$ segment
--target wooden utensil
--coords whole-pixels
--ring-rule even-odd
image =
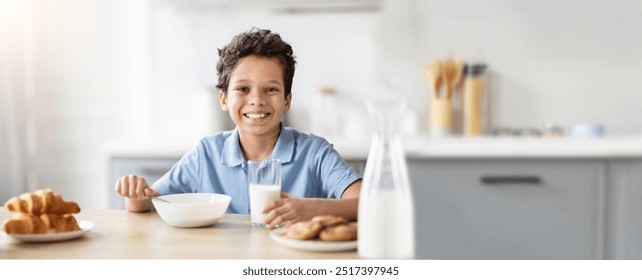
[[[446,99],[452,99],[453,94],[455,89],[459,84],[463,75],[464,61],[460,58],[454,58],[450,57],[443,64],[443,69],[444,81],[446,84]]]
[[[431,60],[427,63],[425,71],[426,80],[427,80],[429,88],[433,93],[433,98],[438,99],[442,81],[442,67],[438,61]]]

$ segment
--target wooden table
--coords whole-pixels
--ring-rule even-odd
[[[79,220],[88,220],[95,224],[95,228],[79,239],[49,243],[21,243],[5,238],[0,238],[0,259],[358,259],[357,251],[337,252],[314,252],[300,251],[288,248],[272,240],[269,236],[270,230],[251,226],[249,215],[227,214],[213,226],[204,228],[178,228],[170,226],[163,222],[156,212],[142,213],[133,213],[123,210],[84,210],[74,216]],[[12,214],[4,209],[0,209],[0,222],[10,218]]]

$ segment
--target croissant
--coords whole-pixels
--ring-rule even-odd
[[[4,206],[8,210],[14,212],[29,213],[38,216],[45,213],[50,214],[62,215],[76,213],[80,212],[80,209],[77,203],[72,201],[64,201],[60,195],[54,193],[50,188],[45,188],[47,189],[38,190],[32,193],[24,193],[18,197],[14,197],[7,201]]]
[[[64,215],[46,214],[39,216],[49,230],[49,231],[58,232],[65,232],[69,231],[80,230],[78,223],[74,216],[69,214]]]
[[[48,232],[48,228],[39,216],[21,213],[17,213],[9,220],[4,223],[3,227],[5,232],[11,234],[30,234],[34,233],[41,234]]]
[[[40,216],[22,213],[17,213],[9,220],[4,223],[4,231],[9,234],[41,234],[55,232],[57,233],[78,230],[80,230],[76,219],[71,214],[64,215],[44,214]]]

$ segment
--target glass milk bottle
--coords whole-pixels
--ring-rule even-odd
[[[404,106],[403,100],[368,101],[368,110],[375,123],[377,131],[372,140],[364,174],[359,201],[358,226],[358,255],[363,258],[388,259],[411,259],[415,257],[415,247],[414,210],[408,173],[403,149],[398,129]]]

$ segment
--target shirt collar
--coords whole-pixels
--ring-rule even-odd
[[[292,160],[296,143],[295,142],[295,138],[294,131],[290,129],[286,129],[282,122],[280,124],[280,133],[279,137],[270,157],[270,159],[279,159],[282,164],[288,163]]]
[[[280,133],[275,146],[269,158],[272,159],[279,159],[282,164],[290,162],[294,154],[295,144],[295,139],[294,130],[286,129],[282,122],[280,124]],[[241,165],[245,166],[245,162],[240,145],[238,127],[236,127],[232,132],[228,138],[224,141],[223,146],[222,164],[229,167]]]
[[[222,164],[229,167],[237,166],[243,163],[244,161],[243,155],[240,146],[238,130],[237,126],[232,132],[228,138],[224,141],[222,152],[223,152],[222,159]]]

